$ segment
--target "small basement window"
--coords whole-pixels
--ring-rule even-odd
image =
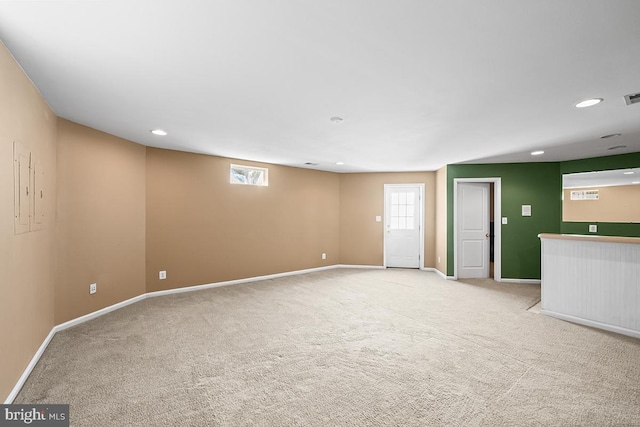
[[[230,169],[230,183],[237,184],[263,186],[268,186],[268,168],[262,168],[238,165],[231,164]]]

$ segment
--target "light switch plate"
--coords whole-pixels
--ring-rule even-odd
[[[531,205],[522,205],[522,216],[531,216]]]
[[[502,217],[502,224],[508,224],[508,218],[506,217]]]
[[[376,216],[375,218],[376,222],[381,222],[381,216]]]
[[[162,280],[166,279],[166,271],[160,271],[159,274],[159,279]]]

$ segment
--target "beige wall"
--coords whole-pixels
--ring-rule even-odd
[[[588,190],[590,189],[565,189],[563,203],[563,221],[572,222],[640,222],[640,185],[630,185],[626,186],[615,186],[591,188],[591,190],[599,190],[599,200],[571,200],[570,193],[573,190]]]
[[[57,119],[6,49],[0,43],[0,160],[5,166],[0,169],[0,238],[0,320],[2,324],[0,335],[0,394],[4,400],[53,326],[147,292],[339,264],[383,265],[383,224],[375,222],[375,215],[383,215],[384,183],[425,183],[425,267],[435,267],[436,237],[436,172],[406,173],[339,174],[241,161],[232,162],[269,168],[269,186],[264,188],[229,184],[229,159],[181,152],[149,148],[61,119]],[[18,140],[38,156],[44,167],[45,220],[43,230],[14,235],[13,140]],[[98,283],[97,294],[89,295],[90,283]],[[159,270],[166,270],[169,277],[161,282],[158,277]]]
[[[0,41],[0,251],[0,398],[4,401],[37,350],[54,325],[53,239],[55,215],[56,151],[56,117]],[[43,187],[45,214],[43,230],[14,235],[14,202],[13,143],[17,139],[41,160],[46,179]]]
[[[175,151],[147,148],[147,208],[146,231],[147,253],[146,270],[147,292],[258,276],[337,264],[339,256],[339,178],[337,174],[271,165]],[[269,168],[269,187],[234,185],[229,183],[229,163]],[[167,279],[159,281],[158,274],[160,270],[167,270]],[[327,260],[320,259],[323,252],[327,253]]]
[[[414,173],[374,173],[340,174],[340,264],[382,266],[384,261],[383,247],[384,233],[383,222],[375,222],[375,216],[384,216],[384,184],[413,183],[425,183],[425,219],[424,240],[425,252],[424,267],[434,267],[435,241],[435,209],[436,197],[435,192],[436,176],[435,172],[418,172]]]
[[[55,320],[58,324],[141,294],[145,293],[145,147],[65,120],[60,119],[58,123],[58,215],[56,235],[57,247],[57,265],[55,303]],[[97,283],[97,293],[89,295],[90,283]]]
[[[447,274],[447,167],[445,166],[436,172],[436,200],[435,241],[435,266],[439,271],[445,275]]]

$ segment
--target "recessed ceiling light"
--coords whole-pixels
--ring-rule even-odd
[[[588,99],[580,102],[576,104],[575,105],[576,108],[583,108],[593,106],[598,104],[602,102],[604,100],[601,98],[591,98],[593,99]]]
[[[329,120],[332,122],[336,124],[342,123],[343,122],[343,118],[339,117],[333,117]]]
[[[540,150],[539,151],[535,151],[531,152],[531,155],[535,156],[544,154],[544,151]]]
[[[317,166],[320,164],[311,162],[306,162],[305,165],[312,166]]]
[[[613,146],[608,148],[608,150],[615,150],[624,148],[628,148],[627,147],[626,145],[616,145],[618,146]]]
[[[166,136],[167,134],[167,132],[161,129],[153,129],[155,130],[151,130],[151,134],[152,133],[155,135],[162,136]]]
[[[630,175],[636,173],[633,171],[627,171],[623,173],[626,175]]]
[[[606,139],[611,138],[618,137],[622,135],[621,133],[613,133],[615,134],[611,134],[605,135],[600,137],[600,139]]]
[[[340,165],[338,166],[343,165],[344,165],[344,162],[336,162],[336,165]]]

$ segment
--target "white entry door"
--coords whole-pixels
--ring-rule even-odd
[[[489,278],[489,250],[490,238],[489,229],[489,201],[490,183],[477,183],[459,182],[457,190],[457,210],[458,214],[457,223],[457,248],[458,258],[457,262],[458,278]]]
[[[392,186],[385,186],[385,267],[420,268],[421,198],[421,188],[417,186]]]

